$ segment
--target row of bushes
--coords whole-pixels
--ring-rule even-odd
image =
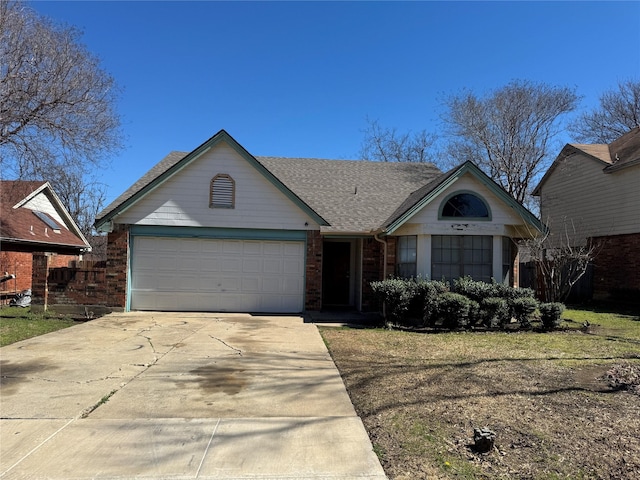
[[[385,321],[388,325],[438,327],[448,329],[473,328],[477,327],[490,328],[512,328],[513,319],[521,329],[532,329],[532,322],[539,319],[544,329],[551,330],[559,327],[564,306],[560,303],[539,303],[530,288],[515,288],[499,283],[490,283],[475,281],[468,276],[453,281],[452,286],[448,282],[420,279],[402,279],[396,278],[370,283],[375,296],[385,305]]]

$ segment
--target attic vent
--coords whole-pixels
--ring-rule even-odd
[[[33,211],[34,214],[50,228],[56,233],[60,233],[60,227],[55,220],[54,220],[46,214],[42,212],[38,211]]]
[[[218,174],[211,180],[210,189],[210,208],[234,208],[235,204],[235,182],[232,177],[226,174]]]

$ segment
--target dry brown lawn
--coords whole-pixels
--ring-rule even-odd
[[[605,374],[616,364],[640,368],[640,321],[634,317],[569,310],[562,316],[568,320],[563,331],[550,333],[434,333],[327,327],[321,330],[358,413],[362,419],[389,479],[495,479],[640,479],[640,395],[612,387]],[[496,433],[496,448],[487,454],[478,454],[473,447],[473,429],[487,427]],[[581,325],[586,318],[592,323],[588,331]]]

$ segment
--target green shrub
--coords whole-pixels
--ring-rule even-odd
[[[447,282],[439,281],[429,281],[425,280],[416,282],[416,295],[421,301],[423,310],[422,313],[423,324],[429,326],[434,325],[438,317],[438,308],[440,296],[449,291],[449,285]]]
[[[453,329],[464,327],[468,325],[469,316],[469,312],[471,305],[471,301],[465,296],[458,293],[450,292],[445,292],[439,296],[438,307],[438,315],[442,320],[443,327]]]
[[[509,300],[509,307],[512,315],[520,324],[521,328],[531,328],[531,320],[534,313],[538,307],[538,301],[532,296],[524,296],[522,297],[517,297]],[[521,289],[525,291],[530,289]]]
[[[481,308],[479,302],[473,300],[469,300],[469,312],[468,317],[470,325],[480,325],[483,321]]]
[[[495,284],[479,281],[474,281],[471,277],[467,276],[453,280],[453,292],[463,295],[468,298],[475,301],[480,302],[484,299],[490,297],[495,297],[496,293]]]
[[[511,318],[507,302],[504,298],[496,297],[484,298],[480,303],[480,314],[483,319],[484,326],[493,327],[497,325],[504,326],[510,323]]]
[[[407,319],[407,314],[410,304],[416,293],[416,282],[412,280],[407,280],[395,278],[391,278],[386,280],[375,282],[371,282],[371,287],[375,297],[385,304],[385,321],[389,327],[392,324],[401,325],[405,323]]]
[[[552,330],[560,327],[561,321],[561,316],[563,312],[565,307],[562,303],[556,302],[549,303],[543,303],[539,305],[539,309],[542,325],[545,330]]]

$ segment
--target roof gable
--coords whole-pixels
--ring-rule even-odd
[[[558,167],[566,157],[579,153],[583,154],[586,158],[600,162],[604,173],[609,173],[627,167],[635,165],[640,165],[640,127],[636,127],[609,144],[566,144],[533,191],[532,194],[536,196],[540,196],[542,186]]]
[[[382,229],[386,234],[391,234],[408,221],[427,205],[448,189],[464,175],[469,174],[485,186],[501,201],[527,223],[540,232],[544,232],[544,227],[538,218],[523,206],[476,166],[473,162],[468,161],[443,174],[411,194],[383,224]]]
[[[48,182],[36,181],[0,181],[0,212],[2,219],[0,226],[0,238],[5,242],[33,245],[41,245],[37,248],[60,248],[78,251],[89,250],[90,246],[75,222],[53,190]]]
[[[190,153],[176,152],[171,153],[157,164],[101,212],[98,215],[94,226],[99,229],[105,226],[117,215],[122,213],[165,182],[174,175],[220,143],[224,142],[232,148],[245,160],[279,190],[319,224],[323,225],[327,222],[260,163],[225,131],[221,130],[212,137]]]

